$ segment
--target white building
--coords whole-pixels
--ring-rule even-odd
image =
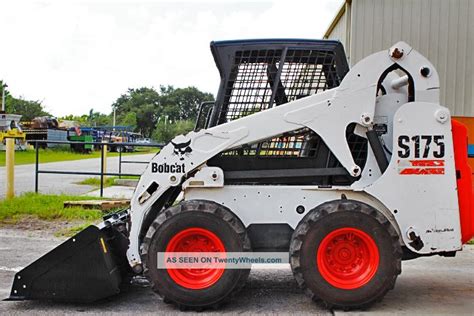
[[[474,0],[346,0],[326,32],[324,38],[340,40],[343,44],[348,57],[349,65],[353,65],[369,54],[386,49],[398,41],[403,40],[427,57],[435,66],[440,76],[441,92],[441,103],[450,108],[452,115],[474,117]]]

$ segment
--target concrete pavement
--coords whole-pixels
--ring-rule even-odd
[[[215,314],[258,313],[267,313],[292,312],[303,315],[328,315],[331,313],[312,303],[298,288],[289,268],[279,270],[257,270],[252,272],[245,289],[229,304],[217,311],[211,311]],[[126,292],[102,301],[87,305],[29,301],[19,302],[10,302],[0,301],[0,314],[11,315],[29,315],[33,313],[37,315],[62,315],[67,313],[78,314],[116,314],[128,315],[133,314],[178,314],[179,310],[172,305],[168,305],[148,287],[134,285]],[[60,243],[61,239],[53,238],[46,233],[31,233],[23,231],[0,229],[0,299],[8,297],[10,292],[12,279],[16,271],[27,265]]]
[[[111,186],[113,187],[108,187],[104,188],[103,193],[103,197],[107,198],[118,199],[131,199],[133,195],[135,187],[123,186]],[[100,197],[100,190],[96,190],[86,193],[87,196],[98,197]]]
[[[381,303],[376,304],[367,311],[344,312],[327,310],[312,302],[297,286],[289,267],[276,270],[252,270],[249,280],[241,293],[229,304],[216,311],[208,311],[204,313],[221,314],[249,313],[318,314],[324,315],[333,314],[365,315],[374,314],[378,315],[391,314],[414,315],[473,315],[474,307],[474,246],[468,246],[454,258],[445,258],[437,256],[418,259],[404,262],[402,275],[398,279],[395,289],[389,293]],[[160,297],[153,293],[150,288],[137,285],[133,285],[124,293],[96,303],[84,305],[29,301],[21,302],[0,302],[0,314],[28,315],[33,313],[39,315],[84,314],[176,314],[180,312],[174,307],[163,303]],[[60,243],[60,239],[53,238],[46,232],[36,233],[14,230],[0,229],[0,298],[8,297],[13,276],[17,271]]]
[[[408,315],[474,315],[474,245],[465,245],[463,251],[457,253],[456,258],[449,258],[437,256],[420,258],[403,262],[401,274],[393,291],[389,291],[384,300],[363,313],[359,311],[349,312],[335,311],[335,315]]]

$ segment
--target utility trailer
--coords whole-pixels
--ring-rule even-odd
[[[312,299],[322,301],[329,307],[349,309],[365,307],[381,299],[393,287],[401,269],[401,261],[431,255],[454,256],[474,234],[474,202],[471,172],[467,162],[466,127],[451,119],[448,109],[439,104],[439,79],[436,70],[430,62],[403,41],[365,58],[349,70],[341,43],[333,41],[277,39],[212,42],[211,48],[221,79],[216,103],[202,105],[195,131],[176,137],[152,159],[136,187],[130,208],[106,217],[100,225],[89,227],[16,274],[9,300],[42,299],[90,302],[118,293],[122,282],[132,275],[145,275],[164,300],[180,307],[200,310],[229,301],[245,283],[250,268],[229,269],[225,266],[181,269],[169,267],[159,268],[159,254],[212,252],[225,256],[235,253],[286,252],[296,281]]]
[[[49,143],[42,143],[38,144],[36,141],[44,140],[53,141],[67,141],[69,134],[65,128],[61,128],[57,119],[53,117],[45,116],[40,117],[35,117],[32,121],[24,122],[22,124],[23,130],[26,135],[26,142],[31,143],[34,147],[39,146],[44,149],[49,148],[57,147],[59,144]]]

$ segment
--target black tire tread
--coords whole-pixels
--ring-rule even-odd
[[[295,278],[298,284],[308,297],[329,309],[341,309],[345,310],[364,309],[377,302],[381,301],[388,291],[394,288],[398,276],[401,272],[401,264],[402,252],[399,240],[399,236],[393,225],[389,222],[385,216],[367,204],[357,201],[344,199],[337,201],[333,201],[325,203],[313,209],[304,217],[295,230],[290,245],[290,264]],[[311,225],[315,223],[323,217],[332,212],[351,211],[367,214],[377,220],[387,231],[390,235],[393,247],[393,254],[396,259],[393,263],[396,272],[389,286],[376,297],[365,303],[357,305],[347,306],[334,304],[323,300],[316,296],[310,288],[306,286],[301,267],[299,254],[307,233]]]
[[[149,281],[153,291],[162,297],[164,302],[175,305],[182,311],[190,310],[200,312],[208,308],[216,309],[230,300],[244,287],[251,269],[245,270],[231,293],[225,298],[219,302],[206,306],[196,306],[186,305],[175,302],[162,294],[154,283],[148,272],[149,270],[146,266],[148,252],[152,238],[157,230],[164,222],[181,213],[196,211],[211,213],[228,223],[233,230],[237,233],[241,240],[244,252],[251,252],[251,247],[250,240],[242,223],[229,209],[220,204],[211,201],[203,200],[193,200],[189,201],[184,201],[161,212],[159,214],[150,226],[140,248],[141,258],[144,268],[144,274]]]

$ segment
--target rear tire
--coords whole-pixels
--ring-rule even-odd
[[[157,252],[176,251],[180,252],[184,244],[189,245],[189,240],[197,236],[200,241],[204,240],[203,244],[195,249],[211,247],[200,251],[209,252],[213,251],[242,252],[251,250],[250,243],[245,228],[239,219],[228,209],[214,202],[197,200],[183,202],[160,213],[149,229],[144,240],[141,251],[145,269],[145,274],[152,284],[153,290],[162,296],[164,301],[173,303],[181,309],[193,309],[199,311],[204,308],[211,307],[215,308],[226,301],[243,287],[249,274],[250,269],[230,269],[218,270],[214,269],[204,270],[200,275],[196,276],[196,270],[170,269],[157,269]],[[198,251],[191,248],[188,252]]]
[[[383,215],[367,204],[350,200],[342,200],[325,203],[310,211],[301,221],[294,232],[290,246],[290,262],[295,277],[298,283],[313,300],[323,302],[328,308],[341,308],[346,310],[366,307],[382,299],[387,292],[394,287],[397,277],[401,272],[401,259],[402,253],[397,232],[390,223]]]

